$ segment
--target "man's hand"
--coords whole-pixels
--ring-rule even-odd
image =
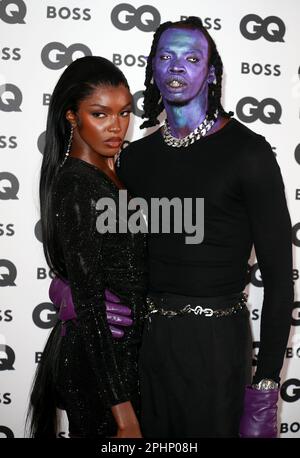
[[[125,331],[120,327],[126,327],[131,326],[133,322],[130,317],[131,313],[131,309],[128,307],[120,303],[120,299],[114,294],[107,289],[105,291],[105,303],[107,320],[111,331],[114,338],[118,339],[123,337]],[[50,284],[49,293],[49,297],[51,301],[59,310],[58,315],[60,320],[65,321],[76,318],[76,314],[69,284],[57,277],[55,277]]]
[[[240,437],[245,438],[277,438],[277,406],[279,391],[279,389],[260,390],[256,389],[251,386],[246,387],[244,402],[244,410],[240,424]]]

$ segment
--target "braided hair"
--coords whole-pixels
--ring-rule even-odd
[[[171,28],[194,29],[200,30],[208,41],[210,54],[209,59],[209,65],[214,67],[216,79],[216,83],[208,83],[208,105],[207,114],[209,120],[214,118],[214,114],[218,108],[218,113],[226,117],[230,117],[234,114],[231,111],[227,113],[222,106],[221,101],[222,80],[223,66],[221,58],[218,52],[214,41],[205,28],[200,18],[191,16],[185,20],[174,22],[169,21],[164,23],[159,26],[154,35],[150,52],[147,63],[146,70],[144,98],[144,112],[142,118],[147,118],[140,127],[141,129],[154,126],[159,124],[158,116],[163,111],[164,107],[160,92],[153,78],[153,74],[152,61],[156,53],[159,40],[164,31]]]

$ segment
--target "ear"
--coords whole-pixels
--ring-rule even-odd
[[[77,121],[75,113],[71,110],[68,110],[65,115],[67,120],[68,120],[72,127],[75,128],[77,125]]]
[[[209,69],[207,80],[208,83],[211,84],[216,83],[216,80],[215,69],[213,65],[211,65]]]

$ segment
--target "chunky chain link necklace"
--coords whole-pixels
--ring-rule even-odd
[[[170,129],[167,119],[165,121],[162,127],[162,132],[165,143],[173,147],[186,147],[203,137],[204,137],[214,124],[217,118],[218,110],[214,113],[214,118],[208,121],[208,116],[202,121],[200,125],[195,128],[191,133],[186,136],[182,138],[177,138],[172,135]]]

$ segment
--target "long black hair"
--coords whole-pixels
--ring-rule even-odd
[[[69,109],[76,113],[79,103],[90,95],[99,86],[116,86],[123,85],[129,89],[128,83],[123,73],[111,62],[103,57],[95,56],[86,56],[72,62],[61,75],[54,89],[50,102],[47,121],[45,146],[40,178],[40,203],[42,234],[44,253],[50,269],[58,276],[65,277],[65,269],[62,257],[58,255],[56,235],[54,228],[53,199],[53,186],[65,154],[70,136],[71,127],[66,118],[66,113]]]
[[[65,278],[65,269],[63,257],[59,254],[57,237],[54,223],[55,219],[53,204],[53,187],[61,165],[63,161],[70,136],[70,125],[66,118],[66,113],[69,109],[76,113],[79,103],[91,94],[98,86],[116,86],[123,85],[129,89],[128,83],[123,73],[107,59],[96,56],[88,56],[76,60],[70,64],[62,74],[55,87],[51,98],[48,112],[45,147],[43,157],[40,180],[40,205],[43,243],[44,251],[47,262],[52,271],[59,276]],[[57,434],[57,406],[59,402],[56,386],[57,375],[59,367],[59,355],[61,339],[61,327],[59,321],[51,331],[44,349],[41,360],[36,371],[30,396],[30,402],[27,415],[26,425],[29,421],[29,436],[36,438],[55,438]]]
[[[231,117],[234,112],[226,112],[222,106],[221,99],[223,64],[215,43],[199,17],[190,16],[185,20],[174,22],[169,21],[164,23],[159,26],[154,35],[150,52],[147,62],[146,70],[144,98],[144,112],[142,118],[147,118],[140,127],[141,129],[154,126],[159,123],[158,116],[164,109],[164,105],[158,88],[154,80],[152,82],[153,72],[152,61],[156,53],[159,40],[164,31],[171,28],[194,29],[200,30],[207,40],[209,47],[209,65],[214,67],[216,79],[216,83],[208,83],[208,105],[207,114],[209,119],[213,119],[216,108],[222,116]]]

